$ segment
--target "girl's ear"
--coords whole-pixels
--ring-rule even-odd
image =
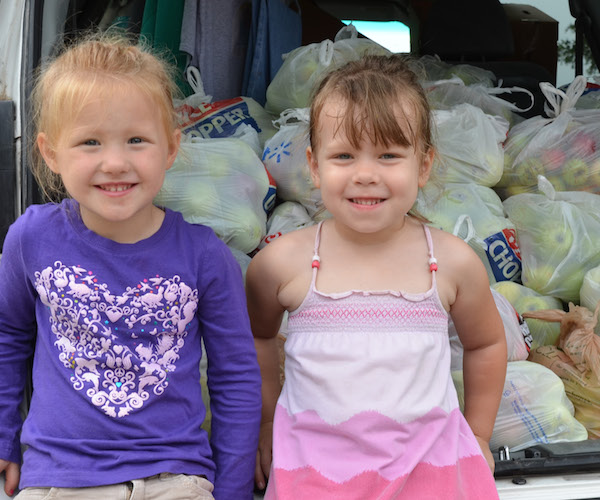
[[[51,146],[47,137],[45,133],[39,133],[36,140],[38,148],[46,164],[50,169],[53,173],[60,174],[59,170],[58,165],[56,161],[55,152]]]
[[[181,129],[175,129],[173,133],[172,141],[170,141],[167,159],[167,170],[171,168],[175,160],[179,150],[181,139]]]
[[[316,188],[320,188],[320,178],[318,169],[318,165],[316,157],[313,153],[312,148],[309,146],[306,151],[306,155],[307,161],[309,167],[311,178],[313,183]]]
[[[419,175],[418,180],[418,184],[419,188],[423,188],[428,181],[430,176],[435,156],[435,152],[433,148],[430,148],[423,156],[423,160],[420,167]]]

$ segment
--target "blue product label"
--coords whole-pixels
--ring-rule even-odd
[[[236,130],[241,124],[245,123],[251,126],[260,134],[261,130],[256,121],[250,114],[247,103],[240,98],[237,98],[215,103],[207,104],[200,109],[184,110],[189,114],[191,124],[183,129],[183,133],[192,137],[211,138],[217,138],[228,137],[234,134]]]
[[[502,231],[491,235],[484,240],[487,245],[486,253],[488,260],[496,281],[511,281],[520,282],[522,267],[520,252],[516,239],[515,231],[512,229],[505,229]]]

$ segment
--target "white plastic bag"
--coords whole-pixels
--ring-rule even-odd
[[[538,116],[525,120],[510,129],[505,145],[505,162],[503,175],[498,184],[505,197],[523,192],[537,192],[537,176],[542,175],[547,178],[557,191],[588,191],[600,194],[600,109],[579,110],[574,108],[586,87],[586,79],[582,76],[577,76],[565,92],[545,82],[539,84],[547,100],[546,108],[549,118]]]
[[[438,55],[425,55],[418,59],[418,66],[422,68],[425,73],[425,79],[428,81],[447,80],[456,77],[460,78],[466,85],[480,84],[492,88],[496,79],[493,72],[479,67],[467,64],[453,64],[442,61]]]
[[[341,66],[347,62],[358,59],[367,53],[371,54],[388,55],[392,53],[375,42],[367,38],[359,38],[356,29],[352,24],[341,29],[336,36],[334,41],[328,40],[299,47],[284,55],[282,65],[267,88],[265,110],[277,116],[286,109],[308,107],[311,92],[326,72]]]
[[[600,266],[590,269],[584,276],[583,282],[580,291],[580,305],[585,307],[593,311],[600,301]],[[596,333],[600,335],[600,324],[595,327]]]
[[[523,264],[522,283],[543,295],[554,296],[566,302],[579,303],[579,294],[585,273],[592,268],[600,265],[600,196],[591,193],[574,191],[566,192],[556,192],[553,187],[545,178],[540,176],[538,187],[540,193],[522,193],[507,198],[503,203],[507,216],[515,225]]]
[[[562,380],[551,370],[539,364],[528,361],[508,362],[505,384],[489,447],[494,450],[507,445],[511,451],[517,451],[538,444],[581,441],[588,439],[588,433],[585,427],[574,418],[574,408],[567,396]],[[453,372],[453,378],[462,408],[464,404],[464,391],[462,372]]]
[[[277,195],[280,200],[300,203],[308,211],[310,218],[317,218],[325,212],[320,192],[314,185],[311,178],[306,156],[306,150],[309,145],[308,129],[309,125],[309,108],[295,108],[285,110],[273,123],[278,130],[265,144],[262,159],[267,169],[274,179],[277,185]]]
[[[463,103],[446,110],[433,110],[436,149],[437,153],[435,157],[430,180],[442,184],[450,182],[459,183],[467,183],[471,182],[490,187],[496,185],[502,176],[504,165],[504,150],[502,144],[506,138],[510,123],[504,118],[487,114],[477,107],[467,103]]]
[[[259,249],[265,246],[282,235],[301,228],[315,224],[304,207],[299,203],[290,201],[286,201],[276,206],[271,215],[267,221],[267,233],[259,245]]]
[[[241,96],[225,100],[213,102],[212,97],[205,94],[199,74],[195,74],[190,83],[196,92],[182,100],[175,100],[174,104],[178,119],[178,124],[184,135],[190,138],[222,138],[234,135],[240,125],[245,124],[252,126],[256,131],[262,147],[265,141],[275,133],[275,129],[272,123],[273,117],[257,102],[251,98]]]
[[[492,284],[492,289],[502,294],[511,304],[520,316],[528,312],[549,309],[558,309],[562,308],[562,302],[557,298],[549,296],[544,296],[529,288],[519,283],[508,281],[503,281]],[[531,318],[524,318],[531,336],[531,350],[543,345],[552,345],[557,342],[560,332],[560,328],[559,324],[539,320]]]
[[[270,183],[265,167],[250,145],[244,140],[232,137],[220,139],[195,139],[181,144],[181,148],[172,168],[167,172],[163,186],[155,199],[155,203],[179,211],[188,222],[209,225],[225,243],[245,253],[249,253],[256,249],[266,232],[266,222],[267,216],[264,206],[265,200],[269,195]]]
[[[521,122],[523,118],[517,113],[528,111],[532,107],[534,98],[531,92],[526,89],[518,87],[505,88],[501,87],[492,87],[480,83],[467,86],[458,76],[450,79],[428,82],[424,82],[423,85],[427,93],[428,100],[432,109],[450,109],[459,104],[467,103],[477,107],[487,114],[504,118],[511,125]],[[524,93],[530,97],[531,101],[530,106],[522,108],[498,96],[504,94],[511,94],[514,93]]]

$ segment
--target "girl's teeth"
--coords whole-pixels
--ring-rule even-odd
[[[106,186],[101,189],[112,192],[118,192],[126,190],[130,188],[132,186],[130,185],[126,185],[122,186],[110,186],[106,187]]]
[[[357,204],[368,205],[372,205],[377,204],[381,201],[377,200],[362,200],[354,199],[353,202]]]

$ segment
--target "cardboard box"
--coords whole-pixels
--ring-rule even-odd
[[[506,13],[512,30],[515,52],[508,60],[534,62],[548,70],[553,79],[552,84],[556,85],[557,61],[558,51],[557,47],[558,37],[558,21],[543,12],[535,7],[525,4],[502,4]]]

